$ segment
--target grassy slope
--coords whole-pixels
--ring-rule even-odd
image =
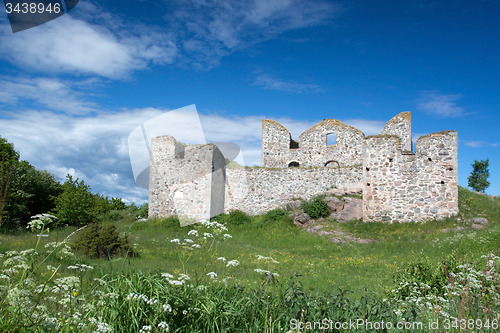
[[[286,280],[296,272],[303,275],[302,282],[309,289],[331,291],[339,287],[361,294],[365,288],[379,294],[392,283],[392,275],[397,266],[423,255],[434,261],[455,249],[462,258],[473,261],[490,251],[496,251],[500,243],[500,199],[494,199],[459,188],[460,219],[464,220],[483,215],[489,219],[490,225],[482,230],[472,230],[468,223],[458,223],[456,218],[428,222],[424,224],[416,223],[393,224],[353,222],[345,223],[330,223],[329,228],[337,228],[356,237],[369,238],[378,241],[371,244],[333,244],[325,237],[307,233],[294,226],[287,219],[277,222],[265,222],[263,217],[252,217],[252,223],[238,226],[228,225],[228,232],[233,238],[223,242],[216,251],[195,250],[184,266],[191,276],[205,276],[207,272],[215,271],[220,275],[236,276],[242,284],[257,287],[265,277],[253,271],[258,268],[280,273],[280,280]],[[183,273],[183,267],[179,259],[178,246],[170,242],[171,238],[183,238],[193,226],[182,228],[174,223],[162,221],[135,222],[125,219],[115,223],[121,232],[132,232],[131,239],[140,255],[136,258],[116,259],[109,262],[101,260],[82,260],[99,267],[95,273],[135,269],[151,272]],[[0,252],[25,249],[35,244],[36,236],[27,233],[19,235],[1,235]],[[50,241],[61,240],[75,229],[73,227],[50,232]],[[223,256],[228,260],[237,259],[241,264],[236,267],[227,267],[216,258]],[[465,229],[461,231],[443,233],[441,229],[452,228],[456,225]],[[257,259],[257,255],[275,258],[279,264]]]

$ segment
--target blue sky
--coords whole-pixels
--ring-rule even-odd
[[[444,130],[456,130],[459,135],[459,185],[466,186],[473,161],[490,158],[490,185],[486,193],[500,195],[499,154],[500,92],[500,1],[341,1],[271,0],[119,1],[81,1],[70,13],[43,25],[13,34],[6,14],[0,14],[0,135],[14,144],[22,158],[62,179],[69,173],[84,180],[95,192],[139,203],[147,201],[147,191],[135,186],[127,145],[128,135],[139,125],[168,111],[195,103],[207,141],[229,141],[240,145],[246,165],[260,165],[261,120],[267,118],[277,120],[288,128],[295,139],[304,131],[325,118],[334,118],[356,127],[368,135],[378,134],[388,120],[400,112],[411,111],[414,142],[421,135]]]

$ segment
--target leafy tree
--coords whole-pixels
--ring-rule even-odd
[[[0,196],[0,213],[3,205],[3,222],[2,226],[7,229],[24,228],[29,221],[31,216],[38,214],[45,213],[54,208],[54,201],[50,196],[58,196],[61,191],[61,186],[49,172],[36,170],[28,161],[19,161],[19,153],[15,151],[12,143],[8,143],[6,139],[0,137],[0,154],[5,157],[2,167],[2,173],[0,176],[3,181],[1,186],[2,193]]]
[[[2,224],[4,210],[8,195],[9,191],[10,181],[12,176],[13,170],[15,164],[19,159],[19,153],[15,151],[12,143],[8,143],[6,139],[0,136],[0,152],[1,156],[0,183],[0,227]]]
[[[488,171],[489,163],[489,159],[479,161],[475,160],[474,164],[472,164],[473,170],[468,178],[468,186],[472,188],[477,192],[481,192],[484,193],[486,188],[490,186],[490,184],[487,180],[489,176],[489,169]]]
[[[68,174],[65,182],[62,186],[62,192],[55,200],[55,210],[50,213],[57,216],[60,224],[65,223],[69,225],[83,226],[93,222],[97,219],[99,212],[96,196],[90,192],[90,187],[84,184],[83,180],[79,182],[79,179],[73,180],[72,176]]]
[[[33,215],[45,213],[55,208],[54,197],[58,196],[62,191],[62,186],[56,181],[54,176],[45,170],[41,171],[36,169],[26,161],[20,161],[14,168],[11,181],[11,190],[6,203],[6,227],[10,229],[20,226],[24,227]]]

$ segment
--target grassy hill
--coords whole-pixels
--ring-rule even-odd
[[[76,262],[94,267],[80,275],[80,288],[75,295],[91,290],[91,279],[99,278],[114,282],[114,292],[121,297],[131,290],[139,290],[134,279],[147,279],[142,282],[149,286],[149,297],[156,294],[151,286],[159,279],[167,283],[171,279],[184,282],[182,275],[186,273],[194,287],[218,286],[215,290],[229,298],[229,290],[238,290],[243,293],[253,290],[251,297],[261,298],[259,309],[246,313],[253,322],[239,325],[250,325],[252,331],[263,331],[266,326],[277,332],[286,325],[275,318],[279,314],[292,284],[299,280],[300,291],[319,302],[318,295],[339,295],[348,290],[352,300],[367,300],[367,292],[380,301],[394,296],[394,291],[402,277],[418,279],[418,274],[427,274],[424,278],[433,279],[439,276],[440,262],[454,258],[455,264],[476,263],[475,269],[484,270],[488,261],[481,257],[491,252],[497,255],[500,242],[500,200],[459,188],[459,216],[443,220],[420,223],[385,224],[356,221],[342,223],[323,221],[323,231],[334,230],[352,238],[371,239],[373,243],[361,244],[354,242],[332,243],[327,236],[307,232],[293,225],[288,213],[278,210],[259,216],[233,218],[227,215],[217,217],[223,226],[216,227],[197,224],[181,228],[175,218],[137,221],[131,216],[115,221],[103,221],[104,225],[113,223],[119,232],[128,234],[137,256],[107,260],[86,258],[81,255],[68,259],[52,257],[43,264],[61,265],[50,281],[74,274],[74,268],[67,268]],[[31,248],[44,249],[47,243],[60,242],[73,232],[75,227],[49,231],[49,236],[40,239],[31,233],[1,236],[0,253]],[[256,310],[263,319],[275,310],[274,324],[267,325],[267,319],[256,322]],[[484,216],[490,223],[485,226],[473,226],[471,219]],[[300,310],[286,304],[288,316],[300,316]],[[410,305],[398,303],[399,311],[392,312],[391,316],[401,315]],[[138,327],[152,318],[145,315],[134,324]],[[171,326],[181,325],[182,320],[169,317]],[[170,290],[163,285],[157,290]],[[87,282],[89,290],[82,287]]]

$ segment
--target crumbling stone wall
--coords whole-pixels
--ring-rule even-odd
[[[307,200],[315,196],[322,194],[333,187],[345,189],[356,188],[362,188],[362,166],[331,168],[326,167],[310,168],[282,168],[278,169],[258,168],[227,169],[225,211],[238,209],[253,215],[263,213],[282,206],[293,198],[300,197]]]
[[[360,130],[333,119],[325,119],[320,123],[309,129],[300,135],[298,144],[298,148],[290,148],[296,145],[289,132],[286,128],[274,121],[270,120],[263,120],[262,133],[262,167],[283,168],[288,167],[290,163],[296,162],[301,166],[326,166],[327,164],[333,166],[350,166],[362,163],[362,159],[361,152],[364,135]],[[331,145],[327,145],[327,134],[336,134],[336,144]]]
[[[456,131],[444,131],[423,136],[417,141],[415,154],[401,150],[401,141],[399,137],[394,135],[382,135],[366,137],[363,148],[363,173],[364,181],[363,198],[365,207],[363,217],[365,221],[407,222],[411,221],[420,222],[431,219],[440,219],[458,214],[458,140]]]
[[[413,148],[412,142],[411,121],[411,112],[402,112],[394,117],[386,123],[383,129],[380,133],[382,135],[395,135],[400,138],[400,150],[412,152]]]
[[[191,145],[184,147],[171,136],[160,136],[152,139],[151,146],[150,176],[149,187],[149,203],[148,216],[153,217],[164,217],[176,214],[182,221],[209,219],[223,212],[224,206],[225,160],[219,149],[214,144],[205,144]]]
[[[184,147],[169,136],[158,137],[152,140],[151,151],[149,211],[150,216],[166,216],[171,214],[198,219],[207,219],[225,211],[237,209],[253,214],[259,214],[281,206],[292,199],[299,197],[307,200],[333,187],[344,189],[363,188],[363,221],[405,222],[444,218],[458,213],[458,140],[456,131],[445,131],[418,138],[415,154],[412,150],[411,127],[411,113],[403,112],[388,121],[379,135],[367,137],[360,131],[337,120],[327,119],[301,134],[298,142],[294,141],[286,128],[272,120],[263,120],[262,135],[262,168],[245,168],[226,169],[223,155],[215,145],[193,145]],[[330,132],[337,135],[336,145],[327,145],[327,136]],[[300,167],[288,167],[292,164],[298,163]]]

